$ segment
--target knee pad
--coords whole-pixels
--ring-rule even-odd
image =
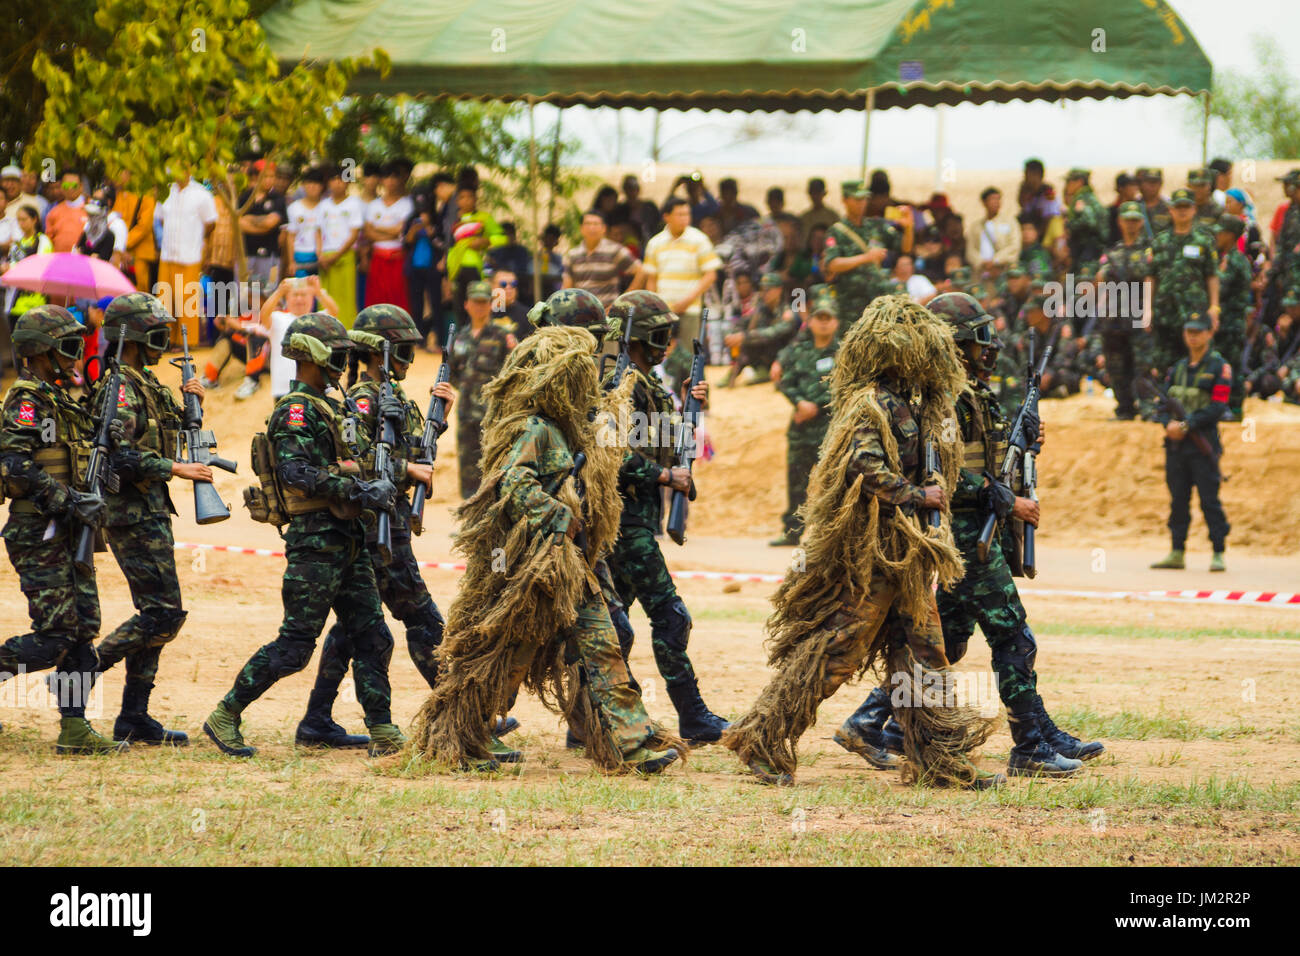
[[[1028,673],[1033,673],[1037,649],[1036,641],[1033,632],[1028,626],[1023,626],[1013,640],[1001,644],[994,648],[992,654],[992,664],[995,671],[1018,670]]]
[[[181,609],[160,608],[147,610],[140,614],[141,627],[150,638],[152,645],[158,646],[168,643],[176,637],[188,616],[188,612]]]
[[[654,627],[665,644],[677,650],[684,650],[687,646],[692,625],[692,620],[686,607],[680,597],[676,597],[671,601],[663,606],[655,616],[653,621]]]
[[[625,609],[619,604],[610,602],[607,606],[622,654],[625,660],[628,656],[634,643],[635,634]]]

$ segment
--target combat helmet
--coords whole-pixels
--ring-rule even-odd
[[[421,342],[423,338],[409,313],[401,307],[391,304],[377,304],[366,307],[357,315],[352,327],[350,337],[357,347],[369,351],[380,351],[383,344],[371,336],[378,336],[392,343],[390,354],[395,361],[408,365],[414,361],[415,344]]]
[[[156,361],[171,343],[169,325],[176,320],[155,296],[139,291],[115,297],[104,310],[103,329],[106,341],[114,345],[121,335],[126,341],[143,345],[145,353],[156,353],[145,358]]]
[[[289,359],[314,363],[339,376],[346,370],[348,354],[355,347],[348,335],[347,330],[337,318],[321,312],[315,312],[296,317],[286,330],[281,342],[282,355]]]
[[[644,290],[638,290],[621,294],[612,304],[608,311],[610,321],[617,322],[620,331],[624,322],[631,323],[630,338],[645,344],[654,350],[667,350],[674,326],[679,320],[663,299],[655,293]]]
[[[957,343],[975,342],[986,347],[994,343],[993,328],[994,317],[986,311],[977,299],[967,293],[956,292],[942,294],[930,300],[926,307],[930,312],[946,322],[952,327],[954,339]]]
[[[535,327],[540,328],[547,326],[568,326],[585,328],[600,342],[606,337],[609,327],[604,308],[599,299],[589,291],[577,288],[559,289],[545,300],[536,304],[529,310],[528,317]]]
[[[27,311],[17,319],[11,337],[17,352],[20,356],[29,357],[52,351],[75,361],[83,356],[85,329],[67,309],[57,305],[41,305]]]

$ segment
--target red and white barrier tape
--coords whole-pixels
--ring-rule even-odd
[[[1229,590],[1105,591],[1101,590],[1024,588],[1019,593],[1034,596],[1078,597],[1086,599],[1194,602],[1265,607],[1300,609],[1300,593]],[[678,571],[670,573],[673,579],[775,584],[783,581],[784,575],[773,574],[703,571]],[[177,541],[174,548],[274,557],[284,557],[286,553],[278,550]],[[419,561],[419,567],[449,571],[465,571],[464,563]]]

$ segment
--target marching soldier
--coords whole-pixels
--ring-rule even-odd
[[[783,535],[769,543],[774,546],[795,546],[799,544],[804,522],[799,512],[806,499],[809,476],[817,461],[819,450],[829,422],[830,412],[829,379],[838,349],[836,305],[834,297],[826,287],[818,287],[809,320],[809,337],[799,339],[785,348],[778,359],[781,369],[781,379],[777,389],[795,406],[787,432],[787,487],[788,507],[783,517]]]
[[[212,481],[212,470],[205,464],[176,461],[183,412],[169,389],[151,371],[169,345],[172,317],[155,296],[137,292],[115,298],[105,310],[103,332],[112,349],[119,336],[124,338],[118,395],[112,398],[123,435],[109,461],[119,481],[119,492],[107,494],[105,530],[108,543],[129,587],[136,613],[104,638],[97,647],[101,674],[123,659],[126,667],[121,713],[114,725],[114,739],[157,745],[186,746],[189,741],[186,733],[166,729],[147,713],[162,647],[174,640],[186,619],[175,562],[171,514],[176,513],[166,483],[174,476],[194,481]],[[202,402],[205,391],[196,375],[181,388]],[[100,408],[107,377],[101,376],[94,392],[91,407]]]
[[[323,313],[311,313],[294,319],[281,342],[282,354],[298,363],[292,389],[275,404],[264,436],[273,464],[264,480],[260,499],[281,502],[290,519],[283,532],[287,561],[282,590],[285,615],[276,639],[255,652],[237,676],[233,687],[204,722],[203,729],[224,754],[251,758],[257,751],[245,743],[240,728],[242,712],[279,680],[305,668],[332,608],[350,640],[357,694],[369,729],[371,757],[396,752],[406,739],[391,719],[391,695],[388,672],[393,640],[384,619],[361,518],[362,510],[393,510],[397,489],[386,479],[367,481],[355,476],[355,450],[347,440],[340,406],[324,394],[345,370],[353,344],[339,320]]]
[[[516,345],[516,337],[491,321],[491,286],[487,281],[477,280],[467,286],[465,309],[470,321],[469,328],[460,330],[456,337],[450,358],[450,381],[459,393],[457,420],[457,447],[461,497],[467,499],[475,493],[481,480],[480,466],[482,421],[486,410],[482,389],[500,370],[507,355]]]
[[[85,704],[95,681],[98,661],[93,644],[101,619],[94,569],[80,569],[73,560],[82,526],[98,529],[103,523],[104,499],[84,489],[85,469],[95,429],[92,417],[63,390],[83,352],[85,330],[64,307],[45,305],[28,310],[16,321],[11,340],[24,363],[0,408],[0,489],[10,501],[8,520],[1,533],[27,603],[33,630],[0,644],[0,682],[30,671],[53,669],[61,719],[57,754],[112,753],[129,747],[101,737],[85,718]]]
[[[1188,417],[1175,421],[1167,405],[1162,405],[1156,420],[1165,426],[1166,481],[1171,495],[1171,506],[1168,524],[1172,540],[1172,550],[1164,559],[1151,565],[1154,569],[1183,569],[1186,539],[1190,523],[1190,500],[1193,486],[1197,491],[1213,550],[1209,571],[1225,572],[1224,552],[1230,526],[1219,498],[1221,478],[1218,459],[1222,451],[1217,425],[1227,412],[1233,372],[1228,362],[1210,347],[1213,331],[1211,321],[1199,313],[1191,313],[1184,325],[1183,337],[1187,353],[1169,369],[1165,382],[1169,396],[1179,401]],[[1204,439],[1204,445],[1194,439],[1199,435]]]

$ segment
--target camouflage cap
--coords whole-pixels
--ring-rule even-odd
[[[765,272],[762,276],[759,283],[759,289],[766,289],[784,285],[780,273],[774,272]]]
[[[1289,171],[1282,176],[1276,178],[1277,180],[1288,185],[1300,185],[1300,168],[1296,168]]]
[[[1005,270],[1004,275],[1008,278],[1018,278],[1025,277],[1029,275],[1028,271],[1021,265],[1015,264]]]
[[[863,180],[859,179],[847,180],[841,182],[841,192],[845,197],[863,199],[869,197],[870,193],[868,186]]]
[[[1293,288],[1284,294],[1281,304],[1283,308],[1288,308],[1300,306],[1300,288]]]
[[[19,355],[27,357],[58,349],[59,340],[72,336],[83,336],[87,331],[65,307],[47,304],[32,308],[23,313],[16,321],[11,336],[15,348]]]
[[[466,298],[472,300],[490,300],[492,297],[492,289],[490,283],[484,280],[477,280],[468,284],[466,294]]]
[[[950,276],[951,281],[958,284],[968,284],[971,282],[972,272],[970,268],[965,266],[961,266],[953,270]]]
[[[545,300],[534,305],[528,312],[528,318],[535,327],[556,326],[571,326],[585,328],[602,341],[607,333],[609,325],[604,308],[599,299],[590,291],[578,288],[559,289]]]
[[[1192,312],[1183,323],[1183,329],[1189,331],[1208,331],[1213,327],[1210,319],[1201,312]]]
[[[1182,187],[1174,190],[1171,196],[1170,204],[1173,206],[1186,205],[1196,205],[1196,201],[1193,195],[1189,189]]]
[[[809,290],[811,294],[809,315],[813,316],[823,313],[828,313],[833,317],[838,318],[838,302],[834,290],[828,285],[815,285]]]
[[[1244,220],[1229,213],[1224,213],[1219,217],[1216,227],[1216,232],[1229,232],[1233,237],[1238,237],[1242,235],[1245,229],[1245,224]]]
[[[1136,171],[1136,178],[1140,181],[1144,180],[1151,181],[1163,181],[1163,174],[1161,169],[1153,167],[1139,167]]]
[[[419,343],[425,338],[419,333],[414,321],[408,312],[399,306],[391,304],[376,304],[364,308],[355,318],[353,326],[354,331],[367,332],[381,335],[395,343]]]
[[[1146,218],[1142,203],[1134,199],[1120,204],[1117,218],[1124,219],[1142,220]]]
[[[1066,176],[1066,180],[1068,181],[1077,179],[1087,181],[1091,174],[1091,170],[1083,167],[1074,167],[1069,170]]]
[[[1189,170],[1187,181],[1189,185],[1208,185],[1213,184],[1215,177],[1214,171],[1207,168]]]

